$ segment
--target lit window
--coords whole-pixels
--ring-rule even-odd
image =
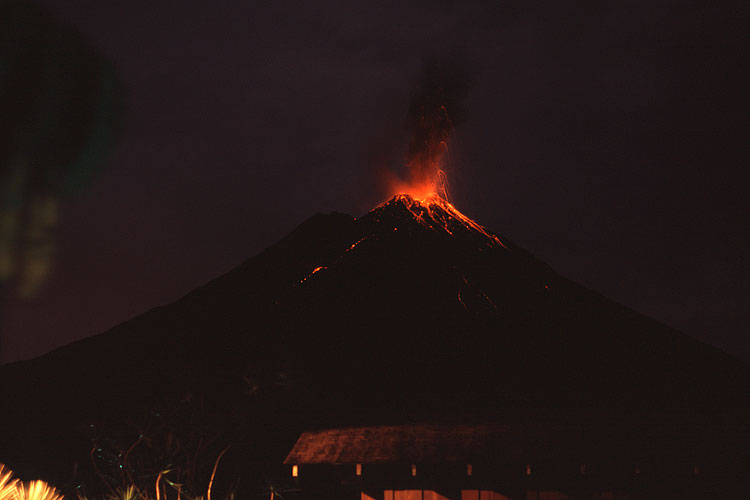
[[[357,476],[361,476],[362,474],[362,464],[358,463],[356,465],[356,474]]]
[[[292,468],[292,477],[298,477],[299,473],[298,465],[293,465]]]
[[[468,476],[472,476],[473,471],[472,464],[467,464],[466,469],[466,475]]]
[[[415,464],[412,464],[411,469],[411,473],[412,477],[415,477],[416,475],[417,469]]]
[[[530,476],[532,472],[530,464],[527,464],[526,469],[526,475],[529,476]]]

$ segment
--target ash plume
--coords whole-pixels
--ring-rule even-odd
[[[461,65],[431,60],[425,63],[418,81],[411,93],[406,123],[408,139],[406,162],[410,183],[422,183],[438,175],[441,165],[441,159],[445,152],[453,129],[465,121],[468,116],[464,103],[471,86],[471,79],[467,68]]]

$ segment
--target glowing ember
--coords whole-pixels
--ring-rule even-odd
[[[499,245],[504,248],[508,248],[497,236],[479,224],[456,209],[452,204],[442,197],[436,194],[432,194],[423,199],[417,199],[407,194],[398,194],[386,204],[395,203],[401,203],[411,214],[415,220],[426,227],[433,229],[437,226],[452,236],[457,228],[462,228],[477,232],[487,238],[487,246]]]
[[[421,77],[412,93],[406,119],[407,139],[407,147],[403,172],[399,174],[389,171],[383,173],[388,196],[399,194],[406,194],[422,203],[436,196],[449,201],[446,170],[452,167],[448,143],[453,137],[454,126],[460,124],[465,118],[462,102],[468,92],[468,79],[463,68],[450,65],[442,65],[433,60],[423,66]]]
[[[368,238],[367,236],[360,239],[350,246],[346,251],[347,252],[354,250],[357,246]],[[396,228],[393,229],[396,230]]]
[[[300,279],[300,283],[304,283],[306,281],[315,274],[323,270],[327,269],[327,267],[325,266],[319,266],[314,269],[313,269],[311,273],[301,280]]]
[[[401,203],[419,223],[431,229],[442,230],[453,237],[455,231],[468,231],[482,234],[486,239],[486,245],[508,248],[499,238],[456,209],[450,201],[446,170],[453,168],[448,142],[454,137],[454,126],[466,118],[461,103],[468,90],[466,76],[458,68],[442,67],[433,62],[424,67],[421,81],[412,97],[407,118],[408,147],[403,165],[405,169],[399,174],[392,171],[382,172],[387,192],[391,200],[383,205]]]
[[[384,172],[384,179],[389,196],[400,194],[407,194],[412,198],[424,203],[436,197],[449,200],[446,170],[449,161],[448,138],[452,127],[444,107],[441,107],[440,118],[423,118],[422,125],[428,131],[421,131],[422,141],[419,148],[412,147],[407,157],[406,166],[406,177],[402,178],[390,171]],[[432,126],[425,124],[426,120],[434,122]]]
[[[435,198],[448,199],[448,186],[447,179],[444,170],[435,165],[430,168],[420,168],[412,170],[410,166],[410,172],[418,172],[418,175],[411,175],[408,181],[399,178],[391,172],[384,173],[384,176],[388,192],[390,197],[397,195],[407,195],[413,199],[423,203],[427,202]],[[429,171],[433,174],[428,175]]]

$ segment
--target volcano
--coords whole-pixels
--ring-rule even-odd
[[[161,417],[162,409],[202,401],[201,421],[237,448],[253,449],[237,461],[279,463],[301,430],[318,427],[434,422],[573,423],[584,426],[615,422],[629,429],[699,427],[699,433],[690,431],[691,446],[712,456],[747,449],[750,370],[745,363],[608,299],[564,277],[507,238],[484,228],[437,195],[421,199],[399,194],[358,219],[339,213],[313,215],[286,237],[233,270],[168,305],[151,310],[104,333],[57,349],[39,358],[2,366],[4,408],[0,460],[23,472],[65,483],[94,456],[92,428],[125,449],[140,431],[124,422],[142,422],[144,414]],[[680,434],[663,446],[669,451],[686,437]]]

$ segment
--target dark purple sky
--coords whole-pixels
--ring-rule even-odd
[[[695,337],[750,361],[750,271],[745,253],[750,240],[746,172],[748,164],[746,2],[633,1],[629,2],[436,2],[432,1],[358,2],[196,2],[45,0],[42,4],[60,21],[76,27],[120,70],[127,94],[125,123],[116,152],[91,189],[62,206],[55,274],[34,301],[6,303],[2,339],[2,361],[27,358],[104,330],[154,306],[170,302],[262,250],[316,212],[340,211],[359,216],[382,199],[373,170],[399,161],[393,145],[402,142],[410,89],[426,59],[458,61],[470,69],[473,85],[465,105],[470,117],[456,131],[454,171],[450,179],[457,207],[486,226],[520,244],[566,276]]]

